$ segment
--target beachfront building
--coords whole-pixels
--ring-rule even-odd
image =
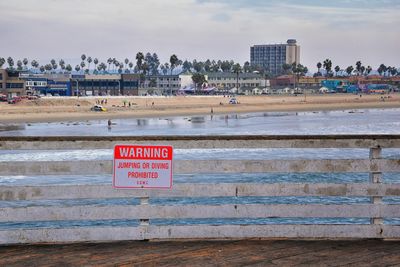
[[[34,73],[21,72],[19,75],[19,79],[25,82],[26,94],[31,95],[61,96],[71,96],[71,90],[70,75],[68,74],[56,73],[58,74],[44,73]]]
[[[89,74],[87,75],[72,75],[71,79],[72,83],[72,89],[73,95],[87,96],[108,95],[120,95],[120,83],[121,75],[117,74],[91,75]]]
[[[250,64],[253,66],[258,66],[263,68],[267,71],[274,75],[278,75],[283,72],[283,65],[286,64],[300,63],[300,47],[297,43],[295,39],[289,39],[286,44],[275,44],[255,45],[250,48]]]
[[[138,95],[138,86],[139,76],[135,74],[87,74],[85,75],[71,75],[71,87],[72,95],[75,96],[79,95],[82,96],[91,96],[114,95]]]
[[[133,96],[138,95],[139,79],[139,75],[137,74],[121,74],[121,94],[124,95],[128,95]]]
[[[176,93],[181,87],[181,81],[180,76],[176,74],[168,75],[158,74],[160,75],[153,75],[146,77],[146,79],[143,84],[143,89],[145,89],[146,90],[141,90],[141,92],[146,93],[160,95],[171,95],[176,94]]]
[[[0,92],[3,92],[3,88],[5,91],[6,86],[5,84],[6,70],[2,69],[0,69]]]
[[[220,91],[227,91],[236,88],[238,93],[253,92],[253,89],[258,88],[264,88],[267,86],[268,82],[262,74],[256,73],[239,73],[238,77],[236,73],[223,72],[213,72],[207,74],[208,85],[212,87],[216,87]]]
[[[24,95],[26,94],[25,85],[24,81],[23,81],[19,79],[19,72],[11,70],[8,70],[0,69],[0,94],[3,94],[10,98],[11,97],[17,96]]]

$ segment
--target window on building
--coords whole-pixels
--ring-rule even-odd
[[[3,78],[3,76],[1,72],[0,74],[0,80],[4,79]]]
[[[23,85],[25,84],[21,83],[6,83],[6,88],[9,89],[19,89],[23,88]]]

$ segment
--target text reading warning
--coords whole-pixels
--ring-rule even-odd
[[[116,145],[114,148],[113,183],[113,187],[118,188],[172,188],[172,168],[173,148],[169,146],[133,145]]]

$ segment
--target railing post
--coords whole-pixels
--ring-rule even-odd
[[[378,184],[382,183],[382,173],[379,169],[377,170],[372,170],[371,168],[370,173],[370,183],[378,183]],[[375,148],[370,148],[369,158],[371,162],[371,167],[372,165],[372,160],[381,158],[381,152],[383,150],[379,147]],[[381,196],[372,196],[371,199],[371,203],[374,204],[379,204],[383,203],[382,198]],[[383,223],[383,218],[371,218],[371,222],[369,223],[373,224],[382,225]]]
[[[149,204],[149,197],[141,197],[140,200],[140,205],[145,206]],[[138,221],[140,221],[140,225],[143,226],[148,226],[150,224],[150,220],[145,218],[142,218]]]

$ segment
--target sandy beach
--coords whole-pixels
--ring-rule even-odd
[[[209,114],[247,113],[252,112],[284,112],[357,109],[372,108],[400,108],[400,94],[380,95],[366,95],[340,94],[330,94],[332,95],[264,96],[237,96],[238,104],[229,104],[230,97],[218,96],[186,96],[164,97],[87,97],[43,98],[35,100],[23,100],[15,104],[0,103],[0,124],[27,122],[78,121],[98,119],[133,118],[190,115]],[[102,104],[108,110],[102,113],[89,110],[97,101],[107,98],[107,104]]]

